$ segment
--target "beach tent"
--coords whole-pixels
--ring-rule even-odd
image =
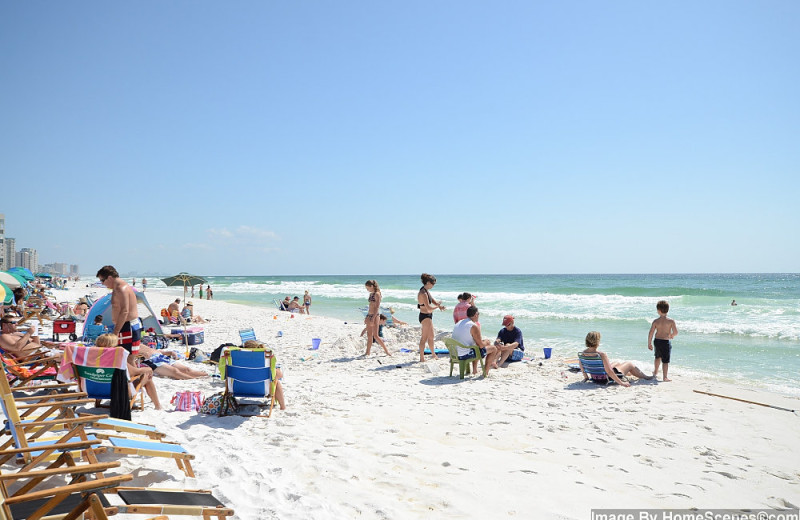
[[[85,339],[87,326],[94,323],[95,316],[99,315],[103,315],[103,325],[113,329],[111,299],[111,294],[109,293],[96,301],[90,309],[86,317],[82,334],[82,338]],[[142,321],[144,331],[152,328],[158,334],[163,334],[162,329],[157,317],[153,312],[143,292],[134,290],[137,299],[139,316]]]

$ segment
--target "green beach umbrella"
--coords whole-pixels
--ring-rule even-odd
[[[4,283],[0,280],[0,301],[2,301],[2,304],[5,305],[12,303],[13,299],[13,294],[11,289]]]
[[[184,290],[184,304],[186,301],[186,297],[187,287],[194,286],[192,285],[207,283],[206,279],[200,276],[192,275],[186,272],[182,272],[177,275],[160,279],[168,286],[183,286]]]
[[[8,272],[2,271],[0,274],[0,280],[7,286],[13,290],[19,287],[24,287],[26,283],[25,280],[13,274]]]
[[[36,273],[34,276],[38,278],[51,279],[52,277],[52,275],[48,273]]]

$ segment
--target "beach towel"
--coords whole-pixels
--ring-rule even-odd
[[[57,378],[59,381],[66,382],[78,379],[73,368],[73,363],[81,365],[94,367],[115,368],[123,370],[127,374],[127,363],[128,353],[123,349],[104,349],[77,344],[66,344],[59,368]]]

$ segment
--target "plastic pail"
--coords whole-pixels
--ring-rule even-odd
[[[553,348],[543,348],[544,356],[545,359],[549,359],[551,357],[552,349]]]
[[[317,348],[318,350],[321,342],[321,339],[319,338],[314,338],[310,341],[312,341],[312,349],[316,350]]]

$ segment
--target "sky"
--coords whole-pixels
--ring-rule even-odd
[[[6,215],[6,236],[38,251],[40,263],[77,263],[87,275],[108,263],[125,272],[168,274],[183,271],[204,275],[566,273],[800,272],[800,94],[800,2],[794,1],[471,1],[237,1],[47,2],[0,2],[0,212]]]

